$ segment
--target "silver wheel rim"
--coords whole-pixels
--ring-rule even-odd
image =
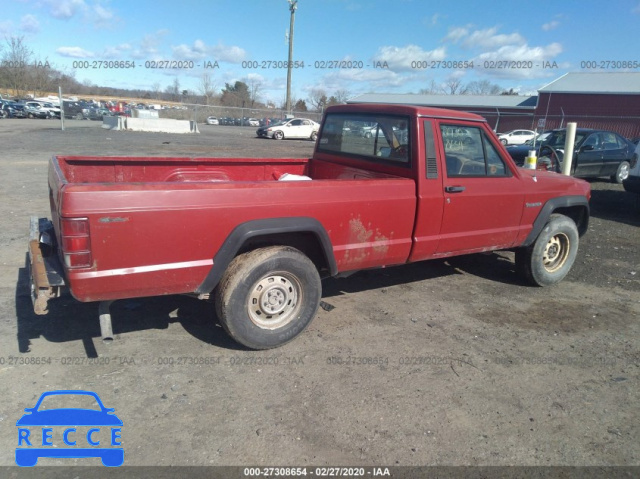
[[[627,164],[622,164],[620,170],[619,175],[619,179],[622,181],[628,178],[629,174],[630,168]]]
[[[264,277],[255,283],[249,296],[247,306],[250,319],[257,326],[263,329],[275,330],[289,324],[298,314],[302,297],[300,284],[295,276],[285,272],[277,272]]]
[[[564,266],[569,255],[570,249],[570,242],[568,237],[564,233],[559,233],[550,238],[543,253],[543,265],[546,271],[550,273],[554,273]]]

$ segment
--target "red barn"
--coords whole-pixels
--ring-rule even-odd
[[[403,94],[363,94],[348,101],[348,103],[395,103],[446,108],[471,112],[483,116],[497,132],[504,132],[515,129],[528,129],[541,131],[556,128],[565,127],[567,122],[576,122],[580,128],[595,128],[615,131],[628,138],[640,137],[640,72],[579,72],[566,74],[538,90],[538,96],[482,95],[425,95]]]
[[[541,119],[545,129],[565,127],[567,122],[576,122],[579,127],[611,130],[629,138],[640,137],[640,73],[632,72],[609,72],[581,73],[568,73],[538,90],[539,95],[535,115],[536,126]]]

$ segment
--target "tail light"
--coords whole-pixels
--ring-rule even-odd
[[[85,268],[92,266],[92,258],[90,237],[89,230],[89,220],[86,218],[63,219],[60,220],[61,234],[61,249],[65,265],[69,268]]]

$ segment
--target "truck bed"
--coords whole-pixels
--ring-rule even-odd
[[[339,272],[403,263],[409,258],[416,210],[416,188],[413,180],[325,161],[301,159],[85,157],[60,156],[52,158],[49,181],[56,232],[59,239],[58,218],[89,218],[91,245],[94,261],[91,268],[66,270],[66,274],[76,298],[85,302],[133,297],[195,292],[211,270],[215,254],[236,226],[245,222],[267,218],[312,218],[320,223],[329,235]],[[313,181],[276,181],[284,173],[309,176]]]
[[[102,183],[195,182],[266,181],[274,181],[286,173],[309,176],[313,179],[322,180],[334,179],[397,178],[389,175],[327,162],[307,159],[287,159],[225,158],[115,157],[55,156],[52,161],[59,173],[60,178],[71,184]]]

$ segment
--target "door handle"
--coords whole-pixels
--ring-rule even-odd
[[[449,186],[445,187],[445,192],[452,193],[459,193],[465,191],[466,188],[463,186]]]

